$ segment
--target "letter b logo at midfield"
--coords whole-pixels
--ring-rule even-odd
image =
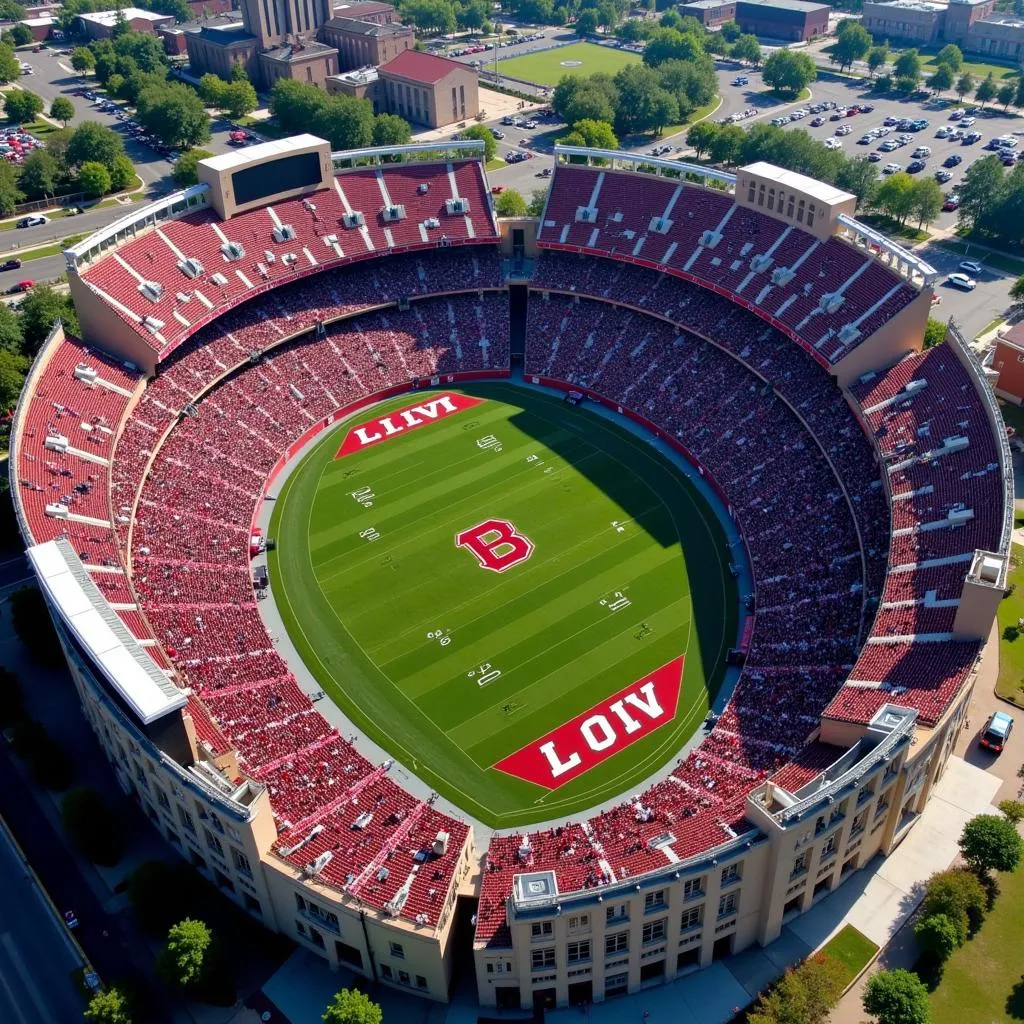
[[[482,568],[500,573],[529,558],[534,549],[531,541],[523,535],[517,532],[513,524],[507,520],[491,519],[480,523],[456,535],[456,546],[468,548],[478,560]]]

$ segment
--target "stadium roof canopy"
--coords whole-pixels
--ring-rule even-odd
[[[856,198],[853,194],[821,181],[796,172],[787,170],[765,161],[760,161],[744,166],[744,170],[759,175],[775,179],[779,184],[814,197],[827,204],[832,205]]]
[[[205,166],[219,172],[249,165],[261,159],[275,156],[282,157],[315,145],[324,144],[324,140],[309,134],[303,134],[284,139],[272,141],[205,158],[200,162]]]
[[[114,689],[143,723],[149,724],[186,705],[187,697],[155,664],[104,598],[67,539],[59,538],[29,548],[27,554],[45,594],[67,628]]]

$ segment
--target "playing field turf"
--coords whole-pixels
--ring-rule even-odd
[[[639,54],[586,42],[581,42],[570,45],[498,61],[499,75],[505,75],[541,85],[554,86],[566,74],[587,76],[599,71],[613,75],[623,67],[637,62],[641,59]],[[571,66],[564,66],[567,61]]]
[[[505,828],[569,814],[630,790],[673,756],[700,724],[723,675],[725,650],[736,642],[737,600],[722,527],[688,480],[639,437],[538,391],[497,384],[454,392],[484,399],[480,404],[336,459],[339,446],[350,428],[444,393],[409,394],[357,414],[313,449],[290,476],[277,500],[270,530],[278,545],[270,557],[272,591],[293,641],[321,686],[356,724],[442,794],[487,824]],[[494,764],[681,655],[686,655],[676,716],[559,788],[549,790],[495,769]],[[534,545],[530,556],[504,572],[487,571],[469,548],[456,546],[456,534],[494,517],[507,520]]]

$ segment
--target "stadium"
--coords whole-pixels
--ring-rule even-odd
[[[172,845],[255,919],[324,959],[384,984],[447,1002],[457,962],[472,963],[481,1006],[531,1009],[598,1001],[673,979],[779,935],[782,928],[911,831],[951,753],[1007,576],[1013,479],[1005,429],[986,373],[952,324],[943,345],[921,351],[935,270],[854,218],[854,196],[765,163],[726,172],[643,156],[559,147],[543,217],[495,220],[479,143],[424,144],[333,154],[324,140],[303,136],[201,161],[198,185],[156,201],[65,251],[82,338],[56,327],[38,357],[13,418],[11,476],[20,526],[88,720],[122,785]]]

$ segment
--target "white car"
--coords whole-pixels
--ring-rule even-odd
[[[898,163],[893,162],[885,165],[882,172],[883,174],[888,175],[902,171],[902,166]]]
[[[841,148],[843,144],[840,139],[832,138],[828,138],[824,144],[826,149],[832,150],[836,150]]]
[[[970,275],[977,276],[981,274],[983,270],[983,266],[979,261],[967,260],[959,263],[959,269]]]
[[[952,134],[953,128],[948,125],[942,125],[937,131],[935,137],[939,139],[946,139]]]
[[[947,283],[950,285],[966,291],[973,290],[977,284],[976,280],[963,273],[951,273],[947,279]]]
[[[848,135],[852,133],[852,128],[848,125],[843,125],[836,129],[835,136],[844,136]]]
[[[965,117],[960,122],[961,126],[966,127],[970,127],[974,125],[977,120],[973,117]]]

